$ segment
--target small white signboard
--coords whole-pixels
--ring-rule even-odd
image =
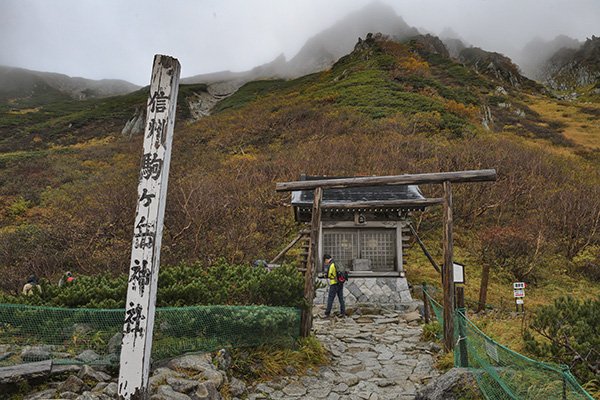
[[[514,283],[513,284],[513,289],[517,290],[518,289],[524,289],[526,287],[526,283],[524,282],[516,282]]]
[[[524,304],[524,300],[522,298],[518,298],[516,299],[516,303],[517,305],[522,304],[520,305]]]
[[[453,262],[453,279],[454,283],[464,284],[465,282],[464,265],[459,263]]]
[[[514,292],[514,297],[517,298],[521,298],[525,297],[524,289],[515,289]]]
[[[493,360],[498,363],[499,359],[497,350],[496,346],[493,342],[486,340],[485,343],[485,347],[487,355]]]

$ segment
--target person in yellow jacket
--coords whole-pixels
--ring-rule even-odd
[[[324,256],[326,274],[329,284],[329,289],[328,296],[327,305],[325,313],[325,318],[329,318],[335,297],[337,296],[340,304],[340,313],[343,318],[345,315],[345,306],[343,292],[343,282],[339,282],[337,278],[337,271],[333,259],[330,255],[326,254]]]

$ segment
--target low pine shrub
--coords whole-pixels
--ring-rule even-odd
[[[254,268],[244,265],[232,265],[220,260],[208,267],[198,264],[184,264],[162,268],[159,273],[157,303],[158,307],[202,305],[258,305],[302,307],[304,303],[303,296],[303,282],[301,274],[292,266],[282,266],[270,272],[263,268]],[[15,303],[75,308],[124,308],[126,295],[128,278],[124,275],[114,277],[106,274],[91,276],[78,276],[75,283],[59,287],[46,281],[41,282],[42,294],[35,293],[31,296],[16,296],[0,293],[0,303]]]

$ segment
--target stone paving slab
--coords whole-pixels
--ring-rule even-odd
[[[416,322],[407,322],[399,312],[387,311],[378,315],[357,315],[353,317],[323,319],[316,316],[313,329],[316,337],[329,352],[332,360],[331,364],[305,377],[289,376],[274,382],[261,383],[251,390],[248,399],[301,399],[306,400],[319,399],[336,400],[340,399],[361,400],[414,399],[418,390],[440,374],[434,367],[434,358],[431,351],[431,344],[420,340],[422,329]]]

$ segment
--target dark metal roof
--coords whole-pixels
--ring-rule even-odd
[[[339,189],[325,189],[323,192],[323,198],[322,203],[350,202],[408,200],[421,200],[425,199],[417,185],[399,185],[395,186],[383,186],[361,187],[355,187]],[[304,207],[313,205],[314,193],[312,190],[303,190],[301,191],[293,191],[291,204],[294,206]],[[304,176],[303,176],[300,180],[334,179],[343,177]]]

